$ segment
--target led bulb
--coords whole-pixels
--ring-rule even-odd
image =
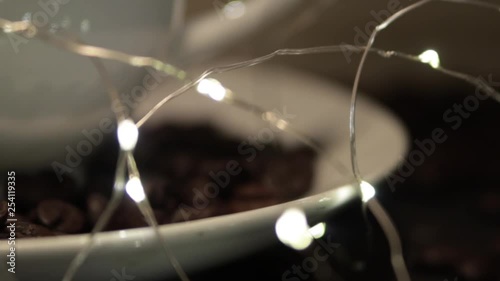
[[[138,177],[132,177],[126,184],[125,188],[128,195],[136,202],[142,202],[145,198],[145,194],[144,189],[140,180]]]
[[[440,60],[439,55],[435,50],[429,49],[431,50],[427,50],[421,54],[418,57],[422,63],[426,63],[430,65],[430,66],[434,68],[438,68],[440,65]]]
[[[132,120],[128,119],[126,119],[118,124],[118,127],[117,132],[119,144],[122,150],[129,151],[134,149],[137,143],[139,133],[136,125]]]
[[[309,228],[306,217],[303,211],[298,209],[287,209],[281,216],[277,221],[275,225],[275,231],[278,238],[282,243],[294,249],[298,250],[302,250],[308,247],[311,243],[313,239],[309,232]]]
[[[322,222],[315,225],[309,229],[309,233],[315,238],[317,239],[322,238],[326,231],[326,224]]]
[[[218,80],[210,78],[205,78],[198,83],[197,90],[200,94],[207,95],[211,98],[216,101],[221,101],[226,97],[227,91],[224,87]]]
[[[360,184],[361,191],[362,195],[362,200],[363,202],[367,202],[372,198],[375,196],[376,192],[374,187],[369,183],[365,181],[362,181]]]

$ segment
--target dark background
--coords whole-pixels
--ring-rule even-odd
[[[413,280],[500,280],[500,193],[498,183],[500,147],[499,141],[500,104],[490,99],[481,101],[477,109],[471,112],[458,129],[454,130],[443,118],[444,112],[475,93],[474,87],[462,81],[450,78],[431,70],[427,66],[396,59],[386,60],[370,55],[362,78],[361,90],[390,108],[407,125],[410,141],[428,139],[435,128],[443,128],[448,138],[402,183],[390,188],[385,180],[379,183],[377,195],[393,218],[401,234],[405,257]],[[497,12],[469,6],[444,3],[432,3],[410,14],[380,34],[376,42],[376,47],[418,54],[429,48],[437,50],[445,67],[500,82],[498,66],[499,30],[500,16]],[[277,22],[267,30],[253,35],[245,42],[226,50],[226,54],[234,54],[256,57],[284,47],[295,48],[346,43],[355,44],[356,26],[363,30],[374,19],[370,12],[386,10],[388,1],[322,1],[308,1],[301,10]],[[329,235],[342,246],[310,276],[292,280],[393,280],[386,239],[370,214],[365,222],[360,202],[352,202],[327,219]],[[294,265],[300,265],[318,244],[314,244],[305,251],[297,252],[278,244],[244,259],[203,272],[190,274],[193,280],[283,280],[282,275]],[[352,85],[359,57],[353,54],[351,63],[347,63],[342,53],[278,59],[277,61],[347,85]],[[215,8],[207,1],[191,1],[189,8],[190,16]],[[416,2],[400,0],[401,6]],[[419,149],[413,145],[410,150]]]

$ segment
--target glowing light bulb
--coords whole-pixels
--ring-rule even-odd
[[[118,124],[117,135],[118,135],[118,139],[121,149],[126,150],[124,151],[129,151],[134,149],[137,143],[139,133],[137,127],[133,121],[129,119],[126,119]]]
[[[313,239],[309,232],[309,228],[306,217],[303,211],[296,209],[288,209],[283,213],[277,221],[275,225],[275,231],[278,238],[282,243],[296,250],[302,250],[308,247],[311,243]]]
[[[240,1],[231,1],[224,6],[223,11],[225,17],[229,19],[236,19],[242,17],[246,12],[246,6],[244,2]]]
[[[431,50],[427,50],[418,56],[421,62],[429,64],[430,66],[434,68],[438,68],[440,65],[440,60],[439,55],[435,50],[429,49]]]
[[[326,224],[322,222],[315,225],[309,229],[309,233],[315,238],[317,239],[322,238],[326,231]]]
[[[210,78],[205,78],[198,83],[197,90],[200,94],[207,95],[211,98],[216,101],[221,101],[226,97],[227,91],[224,87],[218,80]]]
[[[132,177],[126,184],[125,188],[128,195],[136,202],[142,202],[145,198],[145,194],[144,189],[140,180],[138,177]]]
[[[362,181],[360,185],[361,189],[362,197],[362,201],[365,202],[369,201],[369,200],[375,196],[376,192],[374,187],[369,183],[365,181]]]

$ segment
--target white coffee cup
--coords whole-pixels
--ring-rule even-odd
[[[103,141],[100,135],[112,132],[110,101],[99,76],[89,59],[50,46],[38,39],[0,32],[0,168],[37,168],[50,165],[56,162],[63,163],[75,152],[80,156],[85,156]],[[241,1],[215,0],[214,8],[219,10],[199,17],[184,25],[184,0],[116,0],[98,1],[68,0],[6,1],[0,2],[0,17],[12,21],[29,20],[38,27],[50,30],[57,34],[62,33],[75,34],[86,43],[138,55],[151,56],[171,62],[193,63],[205,57],[214,55],[217,50],[247,36],[251,32],[267,24],[281,14],[285,14],[299,4],[301,0],[255,0]],[[120,92],[130,96],[137,87],[160,83],[161,78],[143,70],[106,60],[105,65]]]

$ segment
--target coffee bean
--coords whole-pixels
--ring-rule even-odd
[[[48,199],[50,200],[45,200],[40,203],[37,208],[38,220],[44,225],[58,231],[71,234],[72,233],[77,233],[81,231],[84,225],[84,216],[82,212],[78,209],[70,204],[60,200],[54,199]]]
[[[165,214],[165,218],[164,218],[165,220],[168,216],[173,214],[180,203],[180,198],[179,200],[178,196],[170,195],[171,194],[167,195],[164,201],[164,203],[162,207],[162,210]]]
[[[263,177],[263,183],[267,185],[269,189],[273,190],[278,193],[281,197],[289,199],[295,198],[306,192],[311,185],[314,174],[314,167],[313,163],[314,159],[314,155],[310,150],[302,149],[290,153],[284,157],[276,158],[269,162]]]
[[[55,235],[54,233],[47,228],[43,226],[36,224],[28,222],[21,221],[17,221],[16,224],[16,238],[33,237],[38,237],[51,236]]]
[[[282,197],[286,197],[287,193],[291,192],[290,188],[288,187],[290,182],[292,181],[289,167],[287,167],[287,162],[282,159],[274,159],[270,162],[269,162],[263,176],[262,182],[266,187],[266,189],[271,190],[274,194],[278,194]]]
[[[214,196],[211,194],[205,194],[204,187],[212,181],[207,177],[200,176],[190,180],[184,187],[180,192],[181,201],[189,205],[193,205],[193,201],[200,197],[202,197],[208,200],[212,199],[208,196]]]
[[[159,224],[163,224],[161,223],[165,220],[166,216],[165,212],[161,210],[158,209],[154,209],[153,211],[155,216],[155,218],[158,223]]]
[[[209,176],[211,172],[216,173],[226,170],[226,166],[229,161],[231,161],[231,159],[205,159],[200,161],[198,164],[197,170],[196,172],[198,176],[205,177],[209,177]]]
[[[248,159],[243,159],[239,162],[241,166],[244,170],[251,178],[256,179],[260,178],[264,172],[266,168],[266,163],[273,160],[271,159],[273,158],[269,153],[264,155],[259,155],[254,159],[251,161],[246,160]]]
[[[147,226],[147,223],[135,202],[131,198],[125,197],[123,201],[118,208],[114,214],[111,220],[110,224],[110,228],[114,230],[121,229],[135,228]]]
[[[108,203],[108,200],[102,195],[98,193],[92,193],[88,196],[87,201],[87,215],[91,223],[94,224],[96,223],[101,215],[104,211]]]
[[[192,173],[196,166],[196,161],[192,156],[187,153],[177,153],[172,157],[171,161],[172,169],[171,167],[172,172],[172,176],[176,178],[182,178],[186,177],[190,174]]]
[[[264,185],[260,183],[256,182],[251,182],[249,183],[241,184],[237,186],[233,189],[233,194],[234,198],[241,199],[250,199],[267,198],[279,195],[274,188],[272,188],[268,185]]]
[[[168,181],[166,178],[156,177],[145,177],[143,183],[144,189],[148,199],[153,207],[158,207],[162,205],[165,197],[165,190],[167,189]]]
[[[240,141],[225,136],[211,127],[204,125],[186,127],[167,125],[152,129],[145,129],[136,153],[139,169],[147,172],[142,179],[145,191],[159,224],[206,218],[234,212],[239,212],[263,207],[283,202],[304,193],[309,186],[312,176],[314,155],[309,149],[298,149],[288,152],[276,145],[267,145],[264,150],[258,149],[256,157],[250,161],[238,153]],[[32,175],[18,175],[24,187],[18,194],[20,203],[16,218],[21,224],[20,236],[24,237],[50,235],[58,235],[82,232],[95,225],[108,204],[108,197],[112,194],[114,166],[116,155],[116,144],[100,145],[101,153],[98,152],[88,159],[91,165],[88,169],[86,190],[76,189],[73,180],[66,177],[61,184],[51,171]],[[146,226],[146,221],[133,200],[126,196],[110,220],[107,230],[125,229]],[[228,161],[237,161],[244,170],[237,175],[230,175],[229,182],[225,175]],[[7,201],[0,203],[0,223],[5,222],[7,214]],[[87,195],[82,201],[76,201],[84,190]],[[86,208],[84,213],[70,202]],[[182,211],[181,206],[197,206],[189,209]],[[0,239],[7,233],[0,228]]]

